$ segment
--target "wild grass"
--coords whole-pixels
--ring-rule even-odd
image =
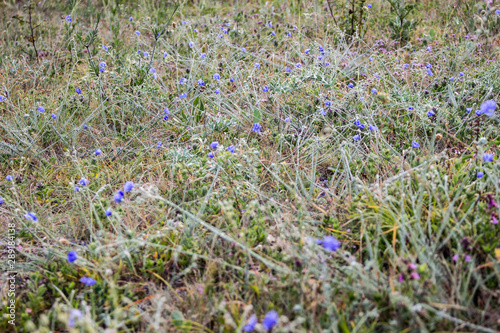
[[[272,332],[496,332],[500,329],[499,302],[500,252],[498,241],[499,145],[498,116],[476,113],[487,100],[498,103],[500,90],[498,52],[499,4],[481,1],[417,2],[390,1],[416,26],[395,35],[388,23],[396,17],[388,1],[306,2],[302,1],[170,2],[85,1],[1,3],[0,112],[0,215],[4,253],[1,296],[3,318],[0,327],[5,332],[241,332],[254,314],[258,319],[254,331],[266,331],[265,315],[274,309],[280,316]],[[12,240],[6,230],[15,228],[17,285],[15,326],[8,323],[7,252]],[[332,235],[342,244],[332,252],[326,243]],[[69,251],[76,251],[77,260],[68,260]],[[135,184],[129,192],[124,186],[128,180]],[[95,284],[87,285],[82,278],[94,278]],[[357,10],[346,14],[347,2]],[[493,162],[483,156],[493,154]]]

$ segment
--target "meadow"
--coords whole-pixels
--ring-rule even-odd
[[[1,332],[342,332],[498,332],[500,328],[500,236],[499,215],[500,163],[500,116],[500,3],[496,0],[369,0],[139,1],[109,0],[25,1],[5,0],[0,5],[0,152]]]

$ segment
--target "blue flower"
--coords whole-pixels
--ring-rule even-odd
[[[409,64],[405,63],[404,65],[403,63],[403,69],[408,69],[409,68]]]
[[[360,135],[356,134],[358,135],[354,135],[353,138],[353,140],[356,141],[360,140]]]
[[[262,125],[259,123],[254,123],[252,130],[253,132],[260,133],[261,128],[262,130]]]
[[[77,94],[81,94],[82,92],[83,91],[79,88],[76,88],[75,91]]]
[[[494,158],[494,156],[492,154],[488,153],[484,153],[483,156],[483,160],[486,162],[492,162]]]
[[[288,66],[285,68],[286,72],[290,73],[291,71],[291,70]]]
[[[415,148],[416,149],[420,147],[419,143],[418,143],[415,141],[413,141],[412,144],[412,148]]]
[[[170,116],[166,115],[163,117],[164,121],[166,121],[170,118],[168,117]]]
[[[99,66],[103,68],[107,66],[105,62],[101,62],[100,61]]]
[[[415,109],[411,106],[407,108],[409,109],[408,110],[412,111]]]
[[[210,146],[212,149],[217,149],[218,145],[219,145],[218,141],[215,141],[211,143]]]
[[[4,102],[6,98],[5,96],[1,95],[0,96],[0,102]]]
[[[463,77],[465,75],[463,74],[465,73],[461,72],[459,73],[460,77]]]
[[[291,32],[287,32],[288,37],[292,37],[292,36]]]
[[[132,191],[132,190],[134,187],[134,183],[131,181],[127,181],[124,186],[123,188],[124,192],[128,192]]]
[[[178,81],[179,82],[177,83],[181,85],[186,83],[187,81],[187,79],[186,78],[182,78]]]
[[[198,31],[198,29],[196,28],[193,30],[196,34]]]
[[[453,82],[454,81],[454,77],[450,77],[450,79],[449,80]]]
[[[31,212],[29,212],[23,216],[26,217],[24,218],[30,219],[35,222],[39,221],[38,220],[37,215],[36,217],[35,213]]]
[[[433,72],[429,69],[427,69],[427,74],[430,76],[434,75],[433,74]]]
[[[6,178],[7,181],[13,181],[13,176],[11,175],[7,175]]]
[[[295,68],[300,68],[301,66],[300,62],[299,64],[298,62],[295,66],[297,67]]]
[[[498,10],[495,10],[495,14],[498,15],[500,15],[500,9],[496,9]]]
[[[478,172],[477,173],[477,178],[482,178],[484,175],[484,173],[480,171]]]
[[[496,105],[495,101],[491,100],[489,100],[482,103],[480,110],[481,108],[481,113],[484,114],[489,117],[493,116],[497,105]]]
[[[235,78],[234,77],[230,77],[230,82],[234,82],[235,80]]]
[[[51,118],[54,119],[58,118],[57,117],[55,114],[51,114]]]
[[[71,15],[67,15],[65,19],[68,23],[71,23],[72,21],[72,16]]]
[[[105,212],[105,216],[108,217],[112,215],[112,210],[109,208],[107,208]]]
[[[190,47],[194,47],[194,43],[193,42],[189,42],[188,45]]]
[[[227,34],[228,30],[227,29],[223,29],[223,33],[226,34]]]
[[[432,65],[429,63],[427,63],[426,66],[426,68],[430,69],[431,67],[432,69]]]
[[[372,57],[368,57],[370,58],[368,59],[370,62],[374,60],[373,59]]]
[[[287,117],[286,119],[285,117],[285,122],[288,122],[286,123],[291,122],[292,118],[291,117]]]
[[[264,91],[262,92],[268,92],[269,91],[269,87],[267,86],[268,85],[264,86],[262,90]]]
[[[133,21],[133,17],[131,15],[129,18],[129,21]]]
[[[100,67],[99,71],[102,73],[106,72],[105,71],[105,68],[104,67]]]
[[[124,196],[124,192],[120,190],[116,192],[114,196],[114,199],[116,203],[121,203],[123,200]]]
[[[275,36],[275,32],[273,31],[272,30],[271,35]]]
[[[68,321],[68,326],[71,328],[73,328],[76,324],[77,319],[78,321],[83,319],[83,315],[81,311],[77,309],[72,309],[69,314]]]
[[[255,63],[255,68],[259,69],[261,65],[259,64],[261,63]]]
[[[341,242],[337,240],[334,236],[325,236],[322,241],[322,244],[324,248],[328,250],[333,252],[338,250],[340,248],[341,244]]]
[[[187,96],[187,94],[185,93],[181,93],[179,97],[181,99],[188,97]]]
[[[431,117],[435,115],[435,111],[434,113],[431,109],[431,111],[428,111],[427,114],[428,117]]]
[[[140,56],[140,53],[143,51],[139,50],[137,52]]]
[[[380,80],[380,77],[376,74],[374,74],[374,77]]]
[[[306,49],[304,52],[307,54],[311,53],[310,52],[310,49]]]
[[[257,317],[254,313],[249,319],[248,321],[242,329],[243,332],[251,332],[254,330],[255,326],[257,323]]]
[[[262,325],[264,329],[269,331],[270,330],[278,323],[279,317],[278,313],[275,311],[269,311],[264,317]]]
[[[373,6],[370,4],[368,4],[367,7],[370,8]]]
[[[165,59],[168,55],[168,53],[166,52],[164,52],[163,56]]]
[[[203,86],[205,85],[205,82],[201,79],[198,80],[198,85]]]
[[[246,48],[242,48],[241,50],[244,54],[245,53],[247,52]]]
[[[234,145],[231,145],[227,147],[227,151],[231,152],[229,153],[234,153],[235,149]]]
[[[136,31],[135,33],[138,37],[141,33],[139,31]]]
[[[157,148],[158,148],[162,147],[162,143],[163,142],[159,141],[157,143]]]
[[[102,47],[104,51],[108,51],[108,48],[104,45],[102,45]]]
[[[320,113],[324,116],[326,116],[326,112],[322,107],[320,110]]]
[[[3,204],[4,202],[4,200],[1,196],[0,198],[0,204]]]
[[[209,158],[214,158],[214,154],[211,152],[209,152],[208,155]]]
[[[326,106],[329,107],[331,106],[331,102],[327,100],[325,103]]]
[[[220,89],[215,89],[215,91],[213,91],[217,94],[220,94],[221,90],[220,92]]]
[[[472,111],[472,108],[466,108],[466,112],[469,113]]]
[[[81,282],[87,285],[88,286],[92,286],[96,284],[96,280],[92,278],[88,277],[83,277],[80,279],[80,283]]]
[[[99,149],[96,149],[95,151],[95,155],[101,155],[102,153],[103,152]]]
[[[369,129],[370,131],[374,131],[378,128],[377,127],[373,125],[369,125]]]
[[[202,53],[200,57],[203,59],[207,57],[207,54],[206,53]]]
[[[81,178],[79,181],[79,184],[82,186],[88,186],[89,182],[89,180],[85,178]]]
[[[143,54],[144,57],[149,57],[149,54],[146,50]]]
[[[349,86],[347,87],[352,89],[354,86],[354,84],[353,83],[349,83],[348,85]]]
[[[476,110],[475,113],[478,117],[479,116],[482,114],[482,111],[480,110]]]
[[[273,25],[271,21],[268,22],[269,27],[273,28]]]
[[[67,256],[67,260],[71,263],[75,262],[76,261],[78,257],[76,252],[74,251],[69,251]]]
[[[216,72],[213,76],[214,81],[215,80],[219,80],[220,79],[220,75],[217,73]]]
[[[431,51],[431,47],[429,46],[425,49],[430,52]]]
[[[156,69],[154,68],[150,68],[149,73],[151,74],[155,74],[156,73]]]
[[[74,187],[74,192],[79,192],[80,190],[81,189],[77,186]]]
[[[377,90],[374,88],[373,87],[371,91],[373,94],[377,94]]]
[[[38,110],[40,113],[44,113],[45,111],[44,107],[40,106],[38,106]]]

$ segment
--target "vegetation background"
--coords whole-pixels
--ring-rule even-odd
[[[4,0],[0,5],[0,203],[2,257],[1,332],[244,332],[496,332],[500,330],[500,254],[498,218],[500,132],[496,104],[499,100],[500,3],[496,1],[449,0],[445,1],[417,0],[132,1],[114,0],[22,1]],[[11,270],[17,270],[16,325],[8,324],[8,277]],[[15,266],[9,266],[8,258],[15,258]]]

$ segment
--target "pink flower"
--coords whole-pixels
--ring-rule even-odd
[[[494,198],[491,194],[489,194],[487,195],[488,199],[488,208],[490,208],[490,209],[494,207],[497,207],[498,209],[498,204],[496,202]]]
[[[410,277],[411,277],[412,280],[420,280],[420,277],[418,273],[417,272],[413,272]]]
[[[457,254],[455,254],[452,259],[453,259],[453,261],[457,262],[459,258],[459,255]]]
[[[400,274],[399,277],[398,281],[401,283],[404,282],[404,278],[403,274]]]

